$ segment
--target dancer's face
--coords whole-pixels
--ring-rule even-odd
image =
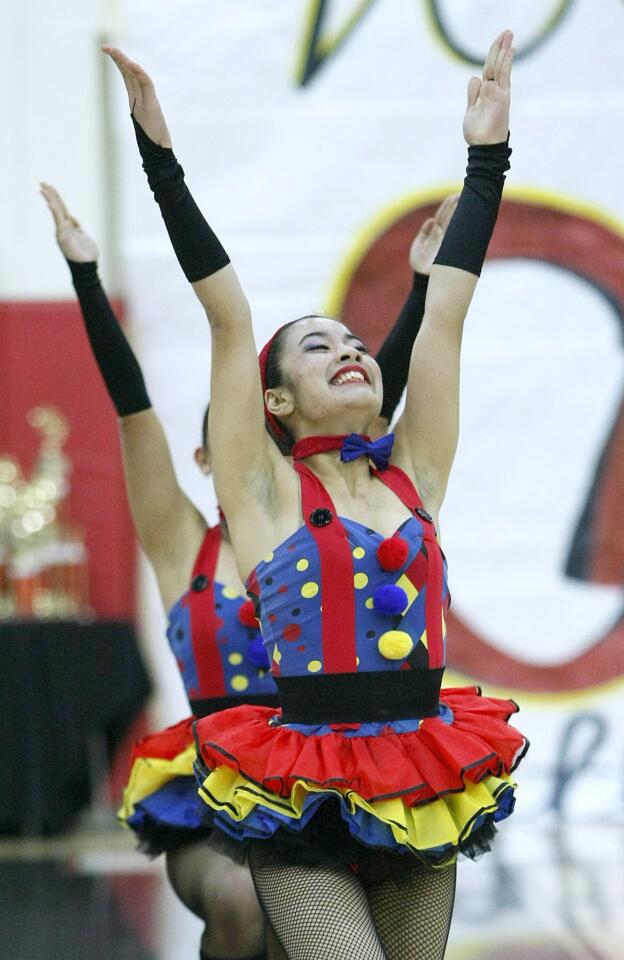
[[[308,317],[291,325],[284,333],[279,356],[282,385],[266,392],[266,401],[270,411],[280,418],[295,437],[315,433],[363,432],[378,415],[382,400],[382,386],[380,370],[363,341],[340,322],[325,317]]]

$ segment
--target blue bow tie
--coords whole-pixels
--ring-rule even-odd
[[[352,433],[344,439],[341,449],[340,457],[343,462],[350,462],[361,456],[366,456],[372,460],[376,468],[383,471],[388,467],[394,440],[394,433],[389,433],[374,441],[356,433]]]

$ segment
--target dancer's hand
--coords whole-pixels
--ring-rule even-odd
[[[447,227],[457,206],[459,194],[455,193],[448,196],[444,199],[437,209],[434,216],[424,221],[412,243],[409,254],[410,267],[416,273],[429,276],[434,261],[439,249]]]
[[[130,111],[147,136],[155,143],[163,147],[171,148],[172,144],[171,137],[151,79],[138,63],[131,61],[120,49],[107,45],[103,45],[102,49],[113,61],[121,74],[125,84],[128,95]]]
[[[56,230],[56,238],[61,251],[67,259],[76,262],[92,262],[97,261],[99,254],[97,245],[84,231],[77,220],[70,214],[57,190],[52,186],[46,183],[40,183],[40,192],[44,198],[53,217]]]
[[[499,35],[490,48],[482,73],[482,80],[475,76],[469,80],[467,96],[468,102],[463,124],[463,131],[465,139],[469,145],[496,143],[504,142],[507,138],[509,127],[510,79],[514,51],[512,47],[513,33],[509,30],[505,30]]]

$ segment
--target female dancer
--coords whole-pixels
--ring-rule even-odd
[[[444,660],[444,616],[448,601],[446,566],[435,531],[457,442],[459,359],[463,323],[495,222],[510,151],[507,146],[512,34],[505,30],[492,45],[481,77],[470,80],[463,134],[471,147],[464,189],[431,274],[422,329],[412,351],[406,405],[395,431],[394,450],[361,436],[377,418],[382,400],[381,372],[360,338],[335,320],[307,316],[282,327],[262,352],[258,369],[249,309],[229,261],[190,197],[149,77],[117,51],[109,50],[124,74],[145,166],[157,195],[165,178],[169,185],[159,204],[177,255],[209,317],[213,338],[210,421],[216,485],[227,514],[238,568],[257,607],[283,710],[240,707],[197,721],[199,789],[223,835],[247,849],[259,900],[291,960],[442,958],[452,913],[456,855],[486,849],[496,822],[512,813],[514,788],[510,773],[527,747],[524,737],[506,723],[516,704],[482,696],[477,688],[440,691]],[[265,430],[265,415],[282,449],[292,449],[293,467]]]
[[[191,765],[194,753],[190,723],[199,716],[241,702],[270,704],[276,702],[274,682],[266,671],[266,655],[259,639],[252,603],[241,603],[242,588],[235,569],[225,518],[211,530],[177,485],[164,432],[148,398],[140,367],[118,323],[97,275],[98,248],[69,213],[57,191],[46,183],[40,188],[55,221],[57,241],[70,267],[93,350],[119,416],[127,485],[136,528],[158,579],[162,602],[169,611],[168,635],[194,715],[165,731],[145,738],[134,749],[131,777],[125,793],[122,818],[136,833],[144,849],[154,854],[166,851],[168,874],[179,897],[207,924],[202,943],[202,957],[214,956],[213,950],[226,957],[258,955],[261,944],[260,915],[247,874],[205,844],[208,829],[205,805],[198,799]],[[411,245],[409,260],[414,274],[412,290],[378,357],[388,377],[388,395],[383,412],[389,420],[401,394],[408,372],[399,367],[420,326],[429,272],[457,200],[451,195],[439,207],[434,218],[425,221]],[[202,426],[202,443],[194,456],[204,475],[210,473],[206,410]],[[169,496],[174,489],[180,529],[171,511],[163,515],[164,504],[157,478]],[[268,954],[275,957],[283,955],[275,943]],[[171,557],[167,544],[177,552]]]
[[[193,715],[159,734],[144,738],[134,748],[130,780],[125,792],[122,819],[135,831],[143,847],[152,854],[166,852],[167,874],[178,896],[205,924],[200,953],[203,958],[265,958],[263,922],[248,871],[206,846],[210,828],[197,797],[193,766],[192,720],[236,703],[275,704],[277,699],[251,604],[245,600],[224,520],[212,529],[178,485],[165,433],[150,401],[139,364],[115,316],[97,275],[98,248],[67,210],[55,188],[43,183],[40,189],[54,218],[58,245],[68,261],[93,353],[118,414],[127,492],[135,528],[157,579],[160,595],[169,619],[167,634],[183,680]],[[194,456],[204,474],[210,474],[210,455],[205,421],[201,444]],[[270,956],[283,956],[277,945]]]

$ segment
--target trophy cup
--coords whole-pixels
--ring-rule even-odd
[[[21,478],[18,466],[8,459],[0,461],[0,511],[4,499],[8,503],[6,519],[0,512],[0,542],[5,544],[4,558],[7,601],[3,603],[0,591],[0,609],[6,609],[8,616],[50,620],[83,618],[89,615],[88,600],[87,556],[83,533],[65,518],[71,462],[62,450],[68,434],[67,422],[59,412],[50,407],[36,407],[28,413],[28,422],[42,435],[38,456],[28,481]],[[13,474],[9,468],[11,462],[14,468]],[[5,526],[8,531],[2,539]]]

